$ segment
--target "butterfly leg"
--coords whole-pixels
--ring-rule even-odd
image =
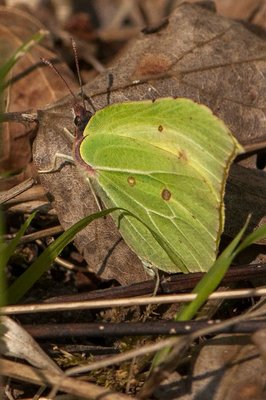
[[[103,207],[100,200],[95,191],[91,182],[90,178],[88,178],[86,179],[88,183],[92,194],[94,198],[96,204],[99,210],[99,211],[103,211]]]
[[[160,284],[160,276],[157,268],[149,266],[149,269],[152,269],[153,272],[153,276],[155,280],[155,284],[152,295],[153,297],[157,295]],[[147,305],[145,312],[144,312],[142,317],[142,321],[145,322],[152,312],[153,306],[154,305],[151,304]],[[144,267],[145,271],[147,267]],[[150,274],[151,276],[151,272],[147,272]]]
[[[40,174],[49,173],[55,172],[61,170],[61,169],[66,162],[73,164],[75,163],[73,158],[72,156],[61,153],[56,153],[54,157],[53,161],[50,168],[42,170],[38,170],[39,175]],[[62,159],[63,161],[63,163],[62,161],[58,167],[57,164],[58,159]]]
[[[75,135],[74,135],[66,128],[62,129],[64,130],[64,135],[68,140],[72,145],[75,139]]]
[[[109,73],[108,76],[108,80],[107,95],[107,105],[108,105],[112,104],[110,102],[111,91],[113,84],[113,74]]]

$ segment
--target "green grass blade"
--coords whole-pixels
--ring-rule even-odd
[[[51,264],[55,258],[59,255],[66,245],[68,245],[73,239],[76,234],[96,219],[103,217],[117,210],[117,208],[114,208],[98,212],[84,218],[75,224],[66,231],[51,244],[38,258],[11,286],[7,289],[7,293],[8,303],[11,304],[15,303],[23,297],[23,296],[33,285],[42,275],[45,272],[50,268]]]
[[[174,320],[179,321],[186,321],[192,319],[201,306],[204,304],[210,294],[214,291],[221,281],[223,277],[230,265],[233,259],[235,249],[242,237],[246,229],[249,220],[247,220],[244,226],[238,234],[217,259],[211,268],[204,276],[196,286],[192,292],[198,294],[196,298],[188,304],[184,306],[182,306],[180,311],[175,315]],[[154,357],[152,364],[152,368],[157,366],[164,361],[168,354],[170,353],[171,349],[170,347],[166,347],[158,352]]]
[[[17,233],[14,239],[7,245],[3,243],[1,243],[0,254],[0,260],[1,270],[3,270],[6,266],[9,259],[14,253],[17,246],[20,240],[20,239],[24,234],[26,230],[35,216],[35,212],[29,216],[29,217],[21,227]]]
[[[95,220],[116,211],[122,211],[121,218],[129,215],[137,219],[141,222],[138,217],[124,209],[123,209],[117,207],[98,212],[84,218],[75,224],[54,241],[38,258],[11,286],[7,290],[8,294],[7,296],[9,304],[15,303],[23,297],[23,296],[50,267],[55,258],[60,254],[64,247],[72,241],[75,235],[89,224]],[[167,242],[147,226],[158,242],[168,253],[170,258],[174,259],[175,255],[171,248],[169,248]],[[13,245],[13,252],[18,241]]]
[[[19,59],[24,56],[26,52],[27,52],[47,34],[47,32],[43,30],[40,30],[40,31],[34,34],[17,49],[12,56],[9,57],[9,58],[7,62],[0,66],[0,79],[1,85],[5,86],[4,85],[4,81],[10,71]]]
[[[234,255],[235,256],[240,252],[244,250],[244,249],[252,244],[257,242],[260,240],[264,239],[266,236],[266,224],[258,228],[247,236],[243,241],[237,248]]]
[[[41,30],[33,35],[26,41],[10,56],[6,62],[0,65],[0,124],[3,120],[2,115],[5,111],[4,90],[8,85],[7,76],[10,71],[19,59],[24,56],[26,52],[27,52],[47,34],[47,31]],[[0,126],[0,141],[2,141],[2,126]],[[1,151],[0,152],[0,157],[2,156]],[[0,142],[0,149],[2,144]]]
[[[176,314],[175,319],[177,321],[184,321],[192,319],[200,308],[205,302],[210,294],[217,288],[231,264],[233,259],[235,256],[235,250],[239,243],[248,225],[249,218],[242,229],[216,260],[211,269],[207,272],[196,286],[192,292],[197,293],[197,297],[192,301],[188,304],[182,307],[180,311]]]
[[[5,277],[6,277],[5,265],[2,259],[1,254],[0,256],[0,307],[6,305],[6,297],[4,293],[5,293],[6,284],[5,280],[6,281]],[[0,209],[0,249],[3,249],[5,245],[2,238],[3,238],[4,230],[4,221],[2,209]]]
[[[240,245],[238,245],[248,225],[250,218],[248,218],[244,226],[238,234],[217,259],[210,270],[208,271],[194,289],[193,292],[198,294],[195,300],[194,300],[187,305],[183,306],[180,311],[176,314],[175,319],[177,321],[186,321],[192,319],[200,308],[205,302],[210,294],[214,291],[221,281],[236,255],[250,245],[266,237],[266,225],[263,226],[257,229],[246,237]],[[153,359],[152,368],[163,362],[171,350],[171,348],[165,348],[158,352]]]

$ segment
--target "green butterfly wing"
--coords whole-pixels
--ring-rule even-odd
[[[209,109],[188,99],[163,98],[155,101],[132,102],[111,105],[97,112],[91,119],[85,129],[84,136],[80,146],[80,155],[83,161],[94,169],[93,181],[97,191],[107,207],[116,206],[125,208],[136,216],[164,239],[175,255],[175,259],[170,258],[144,225],[133,217],[128,216],[119,220],[119,230],[127,243],[143,261],[167,272],[186,272],[207,271],[215,260],[224,222],[224,211],[223,200],[225,183],[231,162],[242,149],[223,122],[213,115]]]

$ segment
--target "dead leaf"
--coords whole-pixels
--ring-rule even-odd
[[[266,4],[264,0],[247,0],[243,1],[227,0],[220,0],[204,1],[204,0],[200,3],[213,3],[215,8],[216,8],[217,14],[233,19],[238,20],[245,21],[252,24],[255,24],[263,28],[266,28],[265,18],[266,8]],[[175,0],[176,5],[180,5],[181,2],[197,3],[200,1],[198,0]]]
[[[236,334],[222,334],[208,339],[207,337],[199,343],[198,347],[194,346],[194,357],[191,358],[190,373],[185,376],[178,376],[175,372],[170,375],[156,391],[156,398],[161,398],[175,400],[203,400],[207,399],[218,400],[232,400],[236,399],[247,400],[262,400],[266,398],[265,381],[266,377],[265,364],[265,331],[261,330],[252,335]],[[265,300],[261,299],[257,304],[247,311],[246,316],[248,322],[250,312],[260,312],[261,316],[257,319],[264,318],[265,310]],[[252,326],[252,320],[249,320],[250,326]]]
[[[263,13],[266,9],[264,0],[248,0],[237,2],[234,0],[217,0],[215,1],[217,8],[217,12],[225,16],[236,19],[242,20],[246,20],[250,22],[259,24],[262,22],[261,26],[266,26],[265,23],[261,17]]]
[[[266,329],[260,329],[259,331],[255,332],[252,336],[252,340],[259,350],[260,354],[264,359],[264,364],[266,361],[266,340],[265,342],[266,336]]]
[[[266,139],[265,108],[266,83],[264,78],[266,71],[266,44],[238,23],[216,15],[195,5],[183,4],[175,10],[169,19],[169,23],[156,33],[147,35],[142,34],[107,71],[85,87],[85,92],[92,96],[95,106],[99,109],[106,106],[107,98],[108,74],[112,73],[114,81],[111,93],[111,103],[171,96],[178,97],[188,97],[211,108],[231,129],[240,142],[244,145],[259,143]],[[78,235],[75,243],[89,264],[90,268],[104,278],[114,278],[122,284],[136,282],[144,279],[144,274],[139,261],[119,238],[111,220],[99,221]],[[96,210],[94,202],[87,185],[74,167],[66,166],[58,173],[42,175],[40,179],[48,191],[61,223],[66,228],[84,216]],[[40,128],[35,145],[35,163],[40,170],[50,165],[56,151],[69,154],[71,150],[63,137],[63,126],[73,131],[73,123],[71,113],[71,102],[66,99],[39,112]],[[239,201],[229,205],[239,208],[243,189],[237,195]],[[233,225],[235,230],[236,220],[229,220],[227,225]],[[264,217],[265,207],[256,214]],[[254,159],[246,164],[255,168]],[[239,219],[236,224],[243,226],[244,220]],[[252,204],[250,212],[258,205]],[[256,224],[262,222],[257,218]]]
[[[42,66],[36,67],[40,64],[40,57],[49,58],[55,58],[55,55],[44,47],[44,45],[51,47],[51,42],[47,39],[37,45],[18,62],[12,70],[12,74],[8,78],[14,80],[6,91],[6,112],[21,111],[32,109],[41,108],[47,104],[55,101],[68,92],[65,86],[52,71]],[[2,131],[2,145],[0,163],[0,172],[18,173],[17,175],[5,180],[1,188],[6,189],[12,187],[28,177],[32,176],[32,169],[30,166],[32,156],[31,143],[34,126],[27,126],[17,123],[4,123]],[[35,33],[41,29],[45,29],[41,23],[32,16],[19,10],[3,7],[0,6],[0,35],[2,39],[0,45],[1,63],[6,61],[24,41],[28,39]],[[67,75],[67,79],[71,81],[71,75],[63,65],[60,65],[61,72]]]
[[[216,400],[224,399],[229,400],[233,400],[239,398],[245,400],[261,400],[266,398],[265,381],[266,378],[264,353],[257,350],[261,350],[259,335],[254,334],[254,341],[258,347],[251,343],[249,335],[220,335],[206,342],[202,347],[197,357],[193,370],[193,374],[191,394],[191,399],[196,397],[199,400],[209,398]],[[262,300],[255,306],[256,310],[261,310],[262,314],[265,307],[265,301]]]
[[[32,365],[44,370],[48,370],[55,373],[61,373],[60,369],[53,361],[41,348],[35,341],[23,328],[10,318],[5,316],[1,316],[0,323],[1,336],[0,343],[0,353],[5,356],[14,357],[25,360]]]
[[[260,357],[256,348],[253,344],[250,344],[250,338],[246,335],[222,335],[210,340],[201,350],[194,367],[192,390],[193,394],[191,398],[196,395],[198,400],[209,398],[216,400],[225,399],[229,400],[239,398],[247,400],[260,400],[266,397],[265,386],[266,375],[263,361]]]

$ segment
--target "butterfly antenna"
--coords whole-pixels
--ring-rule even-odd
[[[64,83],[75,100],[76,102],[77,100],[77,99],[74,93],[67,82],[59,71],[53,63],[47,59],[41,57],[41,61],[45,64],[49,66],[60,78]]]
[[[79,83],[82,99],[83,105],[86,110],[85,103],[85,99],[86,99],[92,108],[95,113],[96,111],[96,109],[90,97],[86,95],[85,94],[83,90],[82,82],[81,78],[79,65],[78,58],[76,43],[72,37],[71,40],[71,41],[74,54],[76,69]]]
[[[113,85],[113,74],[109,73],[108,76],[108,80],[107,95],[107,105],[110,105],[110,101],[111,89]]]

